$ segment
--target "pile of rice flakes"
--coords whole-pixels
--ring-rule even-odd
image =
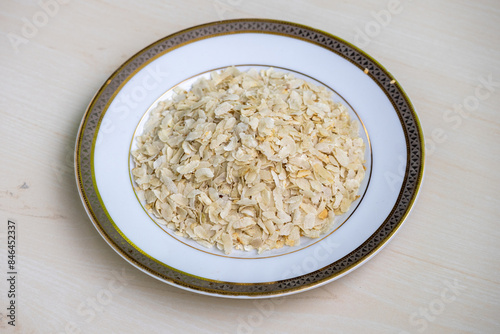
[[[259,252],[299,244],[301,236],[317,238],[331,227],[335,216],[346,212],[354,200],[365,174],[364,161],[365,144],[358,134],[357,122],[351,120],[344,105],[332,101],[330,92],[325,88],[273,69],[240,71],[232,66],[218,72],[212,72],[209,79],[201,78],[187,91],[176,88],[172,99],[160,102],[152,112],[141,136],[137,136],[137,149],[132,152],[135,164],[132,171],[137,191],[146,203],[146,208],[177,235],[195,240],[209,249],[214,246],[228,254],[234,249],[249,251],[255,249]]]

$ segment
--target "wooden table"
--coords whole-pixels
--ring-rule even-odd
[[[470,1],[325,1],[244,1],[240,0],[192,1],[15,1],[11,0],[0,3],[0,113],[1,117],[0,212],[0,332],[39,333],[285,333],[500,333],[500,202],[498,197],[500,152],[500,32],[500,4],[496,0]],[[207,22],[242,17],[261,17],[294,21],[330,32],[363,48],[391,71],[412,99],[420,117],[427,140],[426,175],[419,199],[405,225],[391,243],[369,262],[347,276],[325,286],[288,297],[279,305],[268,301],[229,300],[193,294],[164,284],[138,271],[118,256],[97,233],[83,209],[75,184],[72,157],[77,129],[89,100],[110,74],[136,51],[162,37],[188,27]],[[9,325],[7,242],[8,219],[16,223],[16,327]]]

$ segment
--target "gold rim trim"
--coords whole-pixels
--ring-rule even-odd
[[[85,113],[78,133],[75,156],[77,185],[81,196],[84,201],[85,208],[99,232],[112,248],[133,265],[155,277],[191,290],[213,293],[217,295],[245,296],[276,296],[310,289],[325,282],[330,281],[357,267],[369,259],[384,246],[395,234],[407,217],[414,204],[422,182],[425,165],[425,149],[422,128],[414,107],[402,87],[387,70],[384,66],[354,45],[338,37],[323,31],[303,25],[284,21],[261,19],[238,19],[208,23],[183,30],[163,38],[139,51],[116,70],[94,96]],[[303,286],[267,292],[243,292],[235,291],[229,292],[194,286],[165,276],[143,265],[124,252],[114,241],[110,239],[100,225],[93,212],[83,187],[81,166],[80,161],[81,143],[90,113],[102,93],[117,75],[143,52],[165,41],[190,31],[206,27],[237,22],[265,22],[284,25],[306,29],[313,32],[325,35],[350,47],[377,65],[388,78],[392,79],[408,106],[417,128],[421,154],[418,174],[414,191],[405,212],[387,236],[360,259],[329,276]],[[323,45],[309,39],[289,34],[258,30],[240,30],[224,33],[207,35],[202,38],[193,39],[169,48],[149,59],[148,63],[165,53],[189,43],[195,42],[201,39],[210,38],[222,35],[245,33],[254,33],[273,34],[305,41],[322,47],[351,62],[358,68],[363,69],[360,65],[347,57]],[[373,238],[389,220],[396,208],[395,206],[388,217],[372,235],[352,252],[336,262],[348,257],[356,252]],[[147,255],[143,254],[154,261],[177,272],[181,272],[170,267]],[[278,282],[269,282],[265,283],[237,283],[243,285],[257,285],[277,283]],[[402,126],[408,146],[408,136],[404,122]],[[407,180],[409,165],[407,160],[407,169],[403,180]],[[182,274],[203,280],[207,279],[189,274]],[[116,95],[115,93],[108,101],[105,110]],[[403,188],[397,199],[396,204],[401,200]],[[92,154],[95,143],[95,137],[92,144]],[[318,272],[332,265],[333,263],[317,271]],[[102,117],[95,131],[97,133]],[[382,86],[382,91],[388,95],[386,91]],[[124,238],[131,246],[130,240]],[[394,104],[393,99],[389,98],[390,102]],[[380,87],[378,80],[374,80]],[[295,278],[302,278],[306,274]],[[135,75],[135,71],[129,75]],[[397,113],[401,120],[402,116]],[[218,282],[230,284],[229,282]],[[373,78],[372,74],[367,73]],[[117,90],[122,89],[118,86]]]

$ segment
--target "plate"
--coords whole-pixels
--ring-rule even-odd
[[[127,261],[142,271],[166,283],[198,293],[231,298],[262,298],[287,295],[310,289],[342,277],[368,260],[391,239],[403,223],[414,203],[423,177],[424,161],[424,142],[419,120],[409,99],[399,84],[384,67],[358,48],[331,34],[290,22],[256,19],[241,19],[210,23],[184,30],[159,40],[136,54],[114,72],[99,90],[87,108],[78,133],[75,159],[77,185],[85,208],[96,229],[111,247]],[[347,106],[352,117],[361,124],[360,133],[367,144],[366,161],[367,173],[359,192],[360,197],[345,215],[339,216],[330,232],[317,239],[302,238],[300,246],[283,248],[262,253],[235,251],[228,255],[215,249],[207,249],[188,239],[179,237],[148,215],[134,189],[130,170],[133,166],[129,155],[134,146],[134,136],[140,132],[149,112],[159,101],[168,97],[174,87],[188,88],[197,78],[229,66],[235,66],[241,69],[273,67],[325,86],[332,91],[333,98]]]

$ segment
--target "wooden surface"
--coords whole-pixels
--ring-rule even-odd
[[[391,1],[244,1],[240,0],[194,1],[68,1],[49,10],[53,15],[45,15],[37,1],[5,0],[0,3],[0,181],[0,332],[43,333],[453,333],[500,333],[500,202],[497,192],[500,185],[499,160],[500,113],[500,3],[496,1],[419,1],[401,0],[398,7]],[[84,211],[75,184],[72,161],[76,132],[86,107],[95,92],[115,69],[137,51],[160,38],[184,28],[207,22],[241,17],[273,18],[297,22],[327,31],[361,47],[384,65],[402,84],[417,109],[427,140],[426,175],[417,203],[406,223],[392,242],[370,261],[344,278],[317,289],[288,297],[279,303],[221,299],[193,294],[162,283],[135,269],[116,254],[97,233]],[[7,219],[17,223],[18,278],[16,328],[7,325]],[[454,107],[466,104],[461,113]],[[360,38],[360,30],[370,34]]]

